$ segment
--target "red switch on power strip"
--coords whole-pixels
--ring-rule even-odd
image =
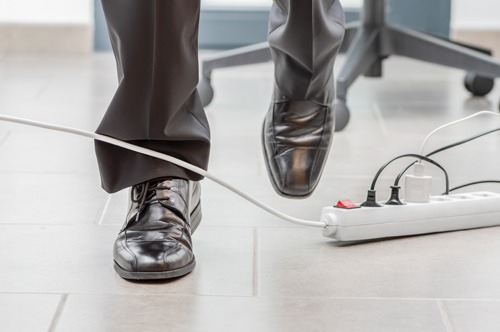
[[[337,208],[348,209],[356,209],[360,207],[351,201],[349,200],[340,200],[335,207]]]

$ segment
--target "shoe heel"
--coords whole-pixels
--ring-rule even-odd
[[[196,230],[198,227],[200,223],[202,218],[201,201],[200,199],[200,201],[196,207],[191,213],[190,217],[191,223],[191,233],[193,234]]]

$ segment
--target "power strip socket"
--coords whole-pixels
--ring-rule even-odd
[[[489,192],[475,192],[471,193],[431,197],[430,203],[407,203],[403,205],[382,205],[382,207],[364,207],[352,209],[345,209],[334,207],[327,207],[323,209],[321,220],[328,225],[323,231],[323,236],[342,241],[352,241],[423,234],[487,227],[500,225],[500,194]]]

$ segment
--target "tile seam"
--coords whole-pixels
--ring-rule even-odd
[[[258,283],[259,274],[258,267],[259,259],[258,261],[259,249],[259,243],[258,239],[259,235],[259,231],[258,227],[254,227],[253,234],[253,282],[252,293],[253,297],[257,297],[259,296]]]
[[[444,302],[441,300],[436,300],[442,319],[447,331],[448,332],[454,332],[454,330],[451,321],[447,312],[445,306]]]
[[[11,134],[11,132],[9,129],[3,136],[0,140],[0,147],[4,145],[3,144],[7,141]]]
[[[104,221],[105,216],[108,210],[112,197],[112,195],[111,194],[107,194],[106,200],[103,207],[98,215],[98,218],[96,223],[98,226],[102,226]]]
[[[66,293],[62,295],[55,313],[52,319],[48,332],[54,332],[56,329],[60,319],[61,315],[66,303],[68,296],[67,292]]]
[[[442,301],[450,302],[454,301],[481,302],[500,302],[500,299],[473,299],[431,298],[388,298],[366,297],[337,297],[305,296],[258,296],[264,299],[296,298],[307,299],[320,299],[343,300],[375,300],[398,301],[423,301],[444,302]],[[128,294],[117,292],[109,292],[102,293],[81,291],[83,292],[71,292],[72,295],[89,295],[93,296],[104,295],[133,296],[169,297],[171,296],[176,297],[209,297],[232,298],[250,298],[251,296],[240,294],[242,295],[230,295],[224,294],[220,295],[214,294],[181,294],[171,293],[159,294],[137,293],[132,293]],[[61,295],[61,292],[41,292],[25,291],[27,292],[19,291],[0,291],[0,295]]]
[[[378,104],[376,103],[374,103],[371,108],[374,114],[377,121],[377,123],[379,127],[382,132],[383,136],[388,137],[390,136],[389,132],[386,125],[385,124],[382,113]]]

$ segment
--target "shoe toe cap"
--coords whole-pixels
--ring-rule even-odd
[[[319,151],[307,148],[293,148],[273,158],[271,162],[271,173],[278,190],[285,195],[299,197],[307,197],[312,193],[318,182],[322,171],[317,169],[316,164]]]
[[[127,243],[124,241],[118,241],[115,243],[114,256],[115,262],[123,269],[132,272],[163,272],[177,270],[191,263],[194,258],[193,252],[178,242],[172,241],[145,242],[139,243]]]

